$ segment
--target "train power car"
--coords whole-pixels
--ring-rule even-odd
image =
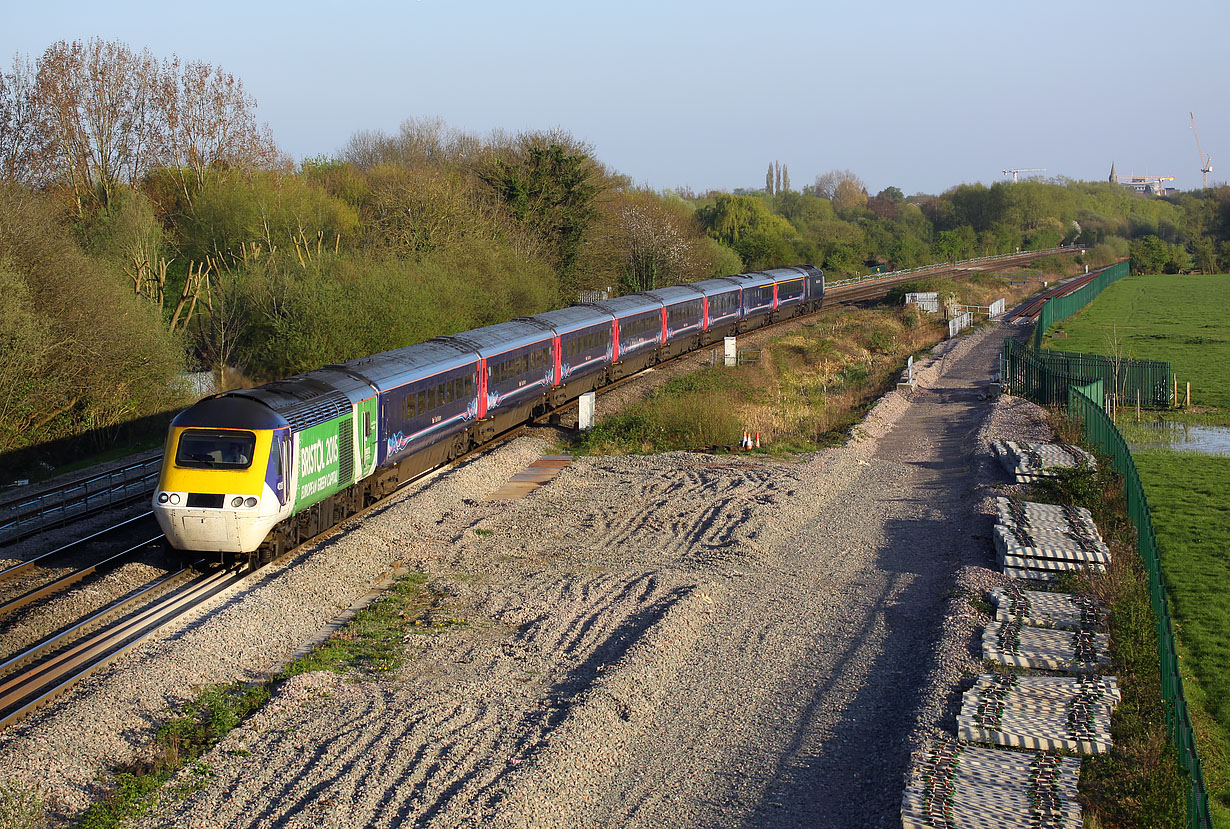
[[[452,460],[498,434],[563,405],[581,394],[729,335],[821,309],[824,291],[823,271],[808,264],[703,281],[535,315],[338,364],[252,389],[230,391],[204,399],[178,415],[170,427],[152,509],[170,544],[177,549],[246,557],[254,564],[285,551],[355,513],[425,471]]]

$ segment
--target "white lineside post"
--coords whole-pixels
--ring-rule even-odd
[[[586,431],[593,428],[595,415],[596,393],[592,391],[580,394],[578,405],[578,430]]]
[[[737,362],[736,337],[729,336],[724,338],[724,365],[728,367],[732,367],[736,366]]]
[[[910,355],[907,362],[908,374],[908,381],[911,386],[913,386],[915,382],[914,369],[914,360],[913,355]]]

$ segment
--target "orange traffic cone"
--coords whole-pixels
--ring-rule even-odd
[[[755,439],[754,448],[761,449],[760,433],[757,431],[755,435]]]

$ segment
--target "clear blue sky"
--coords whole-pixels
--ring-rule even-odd
[[[862,176],[872,193],[892,184],[907,192],[938,192],[961,182],[994,182],[1007,167],[1045,167],[1049,176],[1105,180],[1113,159],[1119,173],[1175,174],[1180,189],[1200,186],[1200,172],[1187,112],[1195,111],[1202,145],[1216,164],[1230,165],[1229,64],[1224,55],[1230,12],[1227,0],[1004,2],[993,0],[865,0],[861,3],[632,0],[601,2],[542,0],[427,0],[395,2],[71,2],[6,3],[0,32],[0,56],[5,66],[16,53],[37,57],[51,42],[98,36],[218,65],[242,79],[281,146],[295,158],[336,152],[358,129],[393,131],[408,117],[441,117],[451,126],[475,133],[560,127],[593,145],[600,160],[642,185],[697,189],[763,186],[765,168],[774,158],[786,164],[796,189],[826,170],[848,168]],[[1210,181],[1230,178],[1219,166]]]

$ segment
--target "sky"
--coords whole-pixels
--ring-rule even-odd
[[[37,58],[52,43],[98,36],[166,57],[209,61],[241,79],[280,146],[295,158],[335,154],[361,129],[394,133],[407,118],[440,118],[451,127],[476,134],[561,129],[593,146],[597,159],[641,186],[700,191],[763,187],[769,162],[785,163],[796,190],[827,170],[852,169],[873,194],[890,185],[909,193],[938,193],[958,184],[1004,180],[1008,168],[1045,168],[1044,176],[1105,181],[1113,161],[1119,174],[1173,175],[1180,190],[1201,187],[1200,165],[1188,113],[1194,111],[1202,149],[1215,160],[1209,184],[1230,178],[1215,165],[1230,162],[1230,64],[1222,54],[1230,27],[1230,4],[1223,0],[1008,2],[1001,0],[865,0],[861,2],[685,0],[415,0],[342,3],[214,0],[208,3],[125,2],[6,2],[0,33],[0,66],[17,54]]]

